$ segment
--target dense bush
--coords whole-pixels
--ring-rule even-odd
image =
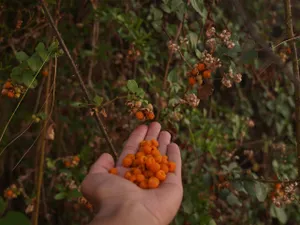
[[[157,121],[172,134],[173,139],[181,148],[183,167],[184,199],[173,224],[179,225],[196,224],[300,224],[299,191],[297,187],[298,172],[297,141],[300,142],[299,108],[298,61],[294,46],[297,42],[298,36],[291,40],[292,35],[290,28],[299,33],[300,27],[296,13],[300,6],[300,2],[285,0],[281,1],[195,0],[126,0],[92,0],[88,1],[62,0],[33,1],[3,0],[0,4],[0,76],[2,87],[0,118],[0,169],[1,179],[0,188],[3,194],[0,198],[0,225],[40,223],[45,224],[87,224],[93,213],[92,206],[81,196],[80,185],[89,167],[102,152],[119,153],[130,132],[139,124]],[[49,10],[61,35],[57,36],[50,23],[44,7]],[[291,3],[294,16],[293,27],[286,14]],[[60,40],[64,41],[72,59],[72,63]]]

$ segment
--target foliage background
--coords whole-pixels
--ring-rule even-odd
[[[115,147],[119,153],[128,135],[140,122],[129,113],[125,102],[131,95],[128,80],[135,80],[141,90],[140,97],[153,104],[156,117],[164,129],[170,131],[173,139],[181,148],[183,164],[184,199],[173,224],[300,224],[299,191],[294,191],[295,199],[289,204],[281,204],[279,208],[273,204],[272,194],[280,180],[297,178],[295,147],[295,115],[294,86],[283,69],[292,67],[285,25],[284,1],[176,0],[149,1],[143,0],[105,1],[47,0],[48,6],[65,42],[81,73],[86,87],[93,96],[94,106],[101,112],[100,116]],[[92,215],[91,210],[76,200],[82,195],[77,191],[89,167],[101,153],[111,151],[91,115],[90,105],[86,104],[80,85],[66,56],[62,51],[39,3],[31,0],[1,0],[0,5],[0,77],[2,85],[9,79],[25,88],[32,86],[21,98],[13,99],[4,96],[0,97],[1,107],[0,112],[1,142],[0,171],[1,177],[0,190],[4,193],[14,183],[20,192],[16,198],[8,199],[4,194],[0,201],[1,224],[28,224],[34,213],[37,190],[41,190],[41,198],[39,223],[44,224],[87,224]],[[203,98],[195,109],[186,105],[175,106],[184,95],[189,86],[186,74],[192,65],[201,61],[206,45],[206,32],[213,25],[218,33],[227,28],[231,32],[235,47],[230,49],[218,44],[214,54],[224,65],[212,74],[214,93],[208,98]],[[242,82],[227,89],[220,81],[229,68],[243,75]],[[299,33],[300,27],[298,11],[300,7],[299,1],[292,1],[295,34]],[[274,61],[257,40],[257,36],[269,47],[271,52],[278,57],[283,66]],[[37,181],[41,156],[46,158],[42,171],[44,179],[40,188]],[[80,157],[79,165],[67,169],[65,162],[75,155]],[[180,52],[171,52],[167,47],[170,40],[180,45]],[[253,156],[246,155],[244,150],[253,151]],[[197,89],[188,89],[189,93],[197,93]],[[23,96],[24,100],[13,113]],[[238,7],[239,3],[246,15]],[[11,120],[6,130],[7,121]]]

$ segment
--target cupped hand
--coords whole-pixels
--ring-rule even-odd
[[[181,177],[181,158],[178,146],[174,143],[170,143],[171,139],[171,135],[165,131],[161,131],[161,124],[154,122],[148,126],[142,125],[136,128],[131,134],[116,164],[110,154],[104,153],[95,163],[91,168],[88,174],[83,182],[81,187],[83,195],[92,203],[97,211],[97,215],[90,225],[111,224],[129,224],[133,225],[137,224],[166,225],[170,223],[176,214],[182,201],[183,191]],[[142,189],[135,184],[123,178],[124,174],[128,169],[122,166],[122,160],[128,154],[134,154],[138,151],[139,143],[143,140],[151,140],[156,138],[159,143],[159,149],[162,155],[167,155],[170,161],[176,162],[176,168],[175,173],[168,173],[165,181],[156,189]],[[119,176],[108,173],[108,170],[114,167],[117,167]]]

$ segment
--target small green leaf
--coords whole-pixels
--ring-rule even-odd
[[[138,88],[136,92],[136,95],[141,98],[143,98],[145,94],[144,90],[142,88]]]
[[[3,213],[7,206],[7,202],[0,196],[0,215]]]
[[[136,93],[138,89],[138,85],[135,80],[128,80],[127,85],[128,90],[133,93]]]
[[[268,194],[268,187],[264,184],[260,182],[256,182],[255,185],[256,196],[259,201],[262,202],[265,200]]]
[[[190,43],[192,48],[195,49],[197,48],[198,40],[198,35],[197,34],[193,32],[189,32],[188,37],[189,35]]]
[[[71,101],[70,106],[77,108],[81,108],[86,106],[86,104],[81,102],[72,102]]]
[[[97,95],[96,95],[93,100],[93,101],[98,108],[102,103],[103,101],[103,98]]]
[[[43,63],[40,58],[37,54],[35,54],[31,56],[27,61],[28,65],[33,72],[37,72],[42,67]]]
[[[26,61],[29,57],[25,52],[21,51],[19,52],[17,52],[16,55],[17,60],[21,63],[24,61]]]
[[[171,5],[170,3],[171,7],[171,10],[172,12],[179,8],[180,5],[184,3],[183,2],[182,0],[172,0]]]
[[[182,204],[183,210],[185,213],[190,214],[192,213],[194,208],[192,203],[190,199],[185,199],[187,200],[184,200]]]
[[[31,224],[29,219],[23,213],[15,211],[9,211],[4,217],[0,219],[0,225],[17,225],[15,224],[29,225]]]
[[[288,218],[284,208],[280,207],[276,207],[273,203],[270,208],[270,213],[272,217],[276,218],[283,224],[285,224],[287,222]]]
[[[57,51],[59,46],[59,44],[57,40],[56,40],[52,42],[48,49],[48,52],[52,52],[53,53]]]
[[[203,22],[206,20],[207,15],[207,11],[205,7],[204,6],[204,0],[190,0],[192,6],[199,15],[201,15],[202,19],[202,23]]]
[[[22,70],[19,66],[14,68],[13,68],[11,73],[10,76],[12,80],[20,83],[24,82],[22,80]]]
[[[232,206],[242,206],[242,204],[236,196],[232,193],[230,193],[227,197],[226,199],[228,203]]]
[[[57,194],[54,196],[55,201],[56,200],[61,200],[66,198],[67,196],[68,195],[64,192],[61,192]]]
[[[81,192],[77,191],[79,190],[74,189],[68,193],[68,198],[77,198],[82,196]]]
[[[255,190],[255,182],[249,181],[245,181],[244,183],[244,187],[248,194],[252,196],[252,197],[256,197]]]
[[[40,56],[43,61],[46,61],[48,57],[48,53],[47,53],[44,43],[40,42],[35,49],[35,50],[39,56]]]
[[[175,69],[174,69],[170,71],[168,75],[168,81],[172,83],[175,82],[179,81],[178,80],[177,74],[177,70]]]
[[[23,82],[28,88],[29,86],[33,80],[34,78],[34,73],[32,71],[28,70],[24,72],[23,71],[22,80],[22,84]],[[34,88],[35,87],[35,83],[34,82],[30,88]]]
[[[171,10],[169,6],[165,4],[161,4],[161,6],[160,6],[163,11],[167,13],[171,13]]]

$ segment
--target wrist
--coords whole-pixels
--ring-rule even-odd
[[[161,224],[155,216],[151,214],[149,210],[143,205],[139,203],[128,203],[120,206],[116,206],[113,210],[108,211],[107,209],[100,210],[93,220],[89,225],[141,225],[139,224],[148,225],[161,225]]]

